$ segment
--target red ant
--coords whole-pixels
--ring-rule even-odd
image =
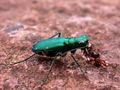
[[[105,60],[101,60],[100,55],[98,52],[97,48],[96,50],[95,47],[91,44],[89,44],[89,46],[83,50],[83,54],[88,62],[91,63],[95,64],[94,65],[98,67],[102,66],[102,67],[106,68],[108,65]]]

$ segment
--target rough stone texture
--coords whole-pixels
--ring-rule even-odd
[[[120,29],[119,31],[120,25],[120,0],[0,0],[0,59],[0,90],[42,90],[40,89],[47,90],[120,90],[120,37]],[[62,32],[65,37],[76,36],[83,34],[87,34],[90,38],[90,42],[94,44],[98,48],[100,49],[101,57],[109,63],[108,69],[98,68],[92,65],[87,64],[82,58],[80,58],[82,54],[78,50],[77,55],[79,57],[79,61],[81,64],[82,69],[86,70],[86,74],[89,80],[86,80],[82,75],[82,74],[76,66],[71,66],[72,60],[69,54],[60,61],[56,61],[56,63],[53,68],[52,72],[47,83],[42,87],[40,87],[40,80],[42,80],[46,74],[50,66],[51,61],[47,59],[43,59],[38,56],[33,57],[29,61],[12,66],[8,68],[5,64],[9,64],[10,63],[19,61],[24,59],[32,54],[31,49],[32,46],[36,41],[47,38],[53,35],[58,32]]]

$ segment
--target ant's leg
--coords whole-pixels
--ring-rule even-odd
[[[82,49],[83,56],[82,56],[86,61],[90,61],[90,57],[88,56],[90,56],[90,52],[86,49],[84,49],[83,51]]]
[[[32,54],[32,55],[25,59],[14,63],[8,65],[13,65],[23,62],[28,60],[36,54]]]
[[[49,38],[49,39],[52,38],[61,37],[61,33],[58,33],[54,35]]]

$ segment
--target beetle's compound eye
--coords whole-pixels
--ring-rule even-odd
[[[86,42],[82,41],[80,42],[78,43],[80,44],[84,44]]]
[[[83,46],[88,44],[88,39],[87,41],[82,41],[78,43]]]

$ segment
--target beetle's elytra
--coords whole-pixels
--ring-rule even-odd
[[[74,49],[79,49],[77,48],[82,49],[83,49],[87,47],[88,45],[88,40],[89,40],[88,36],[84,35],[82,35],[79,37],[65,38],[63,37],[51,38],[39,41],[33,45],[32,50],[33,52],[37,54],[41,54],[42,52],[46,54],[46,55],[55,56],[58,52],[61,53],[61,54]]]

